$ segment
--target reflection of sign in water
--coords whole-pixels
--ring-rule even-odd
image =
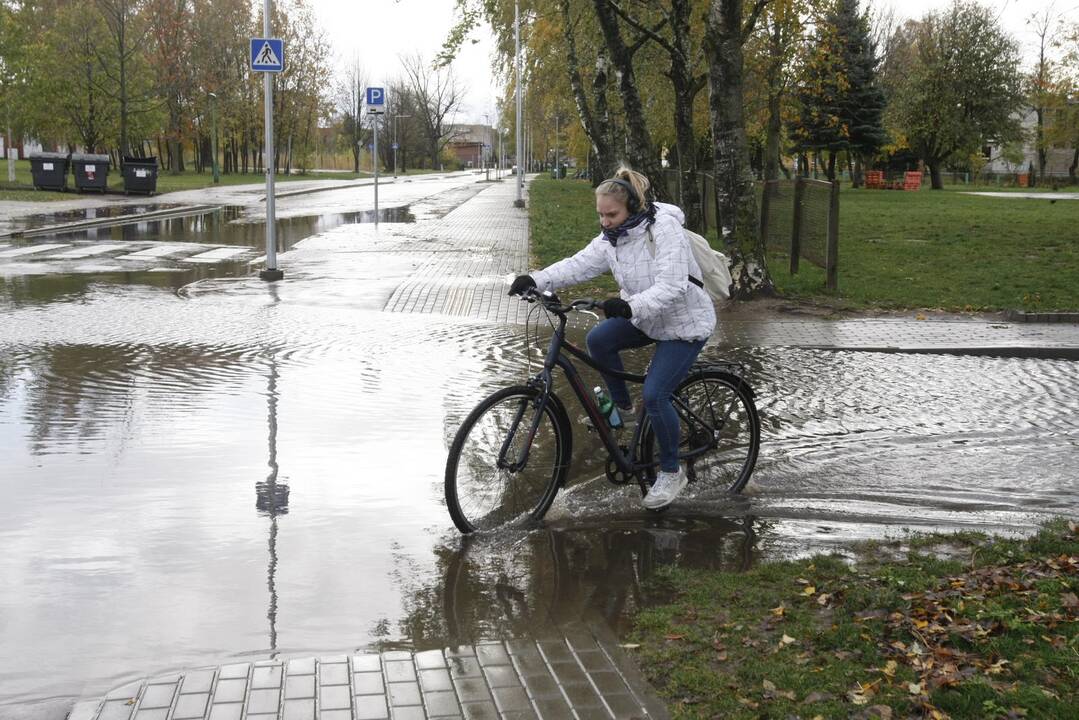
[[[281,72],[284,68],[283,40],[278,38],[250,38],[250,51],[251,67],[252,71],[269,72]]]

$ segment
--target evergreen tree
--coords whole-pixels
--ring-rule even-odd
[[[840,113],[841,121],[846,129],[850,153],[856,158],[857,164],[854,175],[854,183],[857,187],[861,181],[861,168],[888,140],[883,123],[883,116],[886,105],[885,97],[877,77],[878,58],[870,33],[869,17],[858,10],[858,0],[841,0],[835,19],[838,34],[842,44],[842,63],[846,76],[846,88],[840,99]]]
[[[886,99],[877,80],[877,59],[870,33],[868,17],[859,12],[858,0],[838,0],[819,24],[813,43],[807,50],[803,63],[804,75],[795,96],[799,106],[799,115],[790,130],[798,151],[828,151],[828,178],[835,179],[835,162],[838,152],[847,151],[859,160],[858,177],[862,159],[872,154],[887,141],[882,119]]]

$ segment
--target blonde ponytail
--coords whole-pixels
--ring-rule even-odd
[[[623,203],[632,214],[641,211],[647,211],[651,205],[649,198],[650,182],[646,176],[624,165],[620,165],[611,178],[600,183],[595,191],[596,195],[606,195],[611,196]],[[621,183],[625,183],[632,187],[636,202],[635,203],[628,188]]]

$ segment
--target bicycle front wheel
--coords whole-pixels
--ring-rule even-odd
[[[515,386],[498,391],[480,403],[463,422],[450,448],[445,475],[445,494],[447,507],[455,525],[463,533],[490,529],[510,523],[537,520],[543,517],[565,479],[570,459],[572,436],[564,408],[553,394],[541,411],[538,405],[540,390],[527,386]]]
[[[680,420],[680,437],[679,454],[690,482],[696,484],[696,491],[720,489],[737,494],[745,487],[754,469],[760,446],[760,423],[751,390],[746,382],[737,375],[715,369],[695,368],[675,391],[672,399]],[[642,439],[641,457],[648,464],[659,453],[652,429],[649,425]]]

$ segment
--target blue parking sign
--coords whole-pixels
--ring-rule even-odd
[[[250,38],[250,58],[252,71],[261,72],[282,72],[284,68],[283,40],[279,38]]]
[[[385,89],[381,87],[368,87],[366,90],[366,102],[369,113],[383,113],[385,105],[386,99]]]

